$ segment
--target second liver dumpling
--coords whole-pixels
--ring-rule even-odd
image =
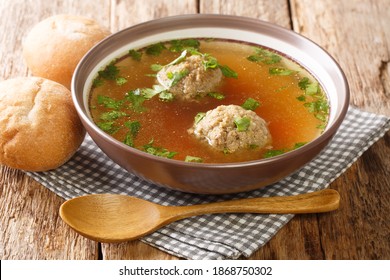
[[[271,136],[267,126],[267,123],[253,111],[245,109],[237,105],[222,105],[205,113],[204,115],[198,114],[193,126],[188,132],[197,138],[207,143],[212,147],[223,152],[232,153],[241,149],[256,148],[261,148],[265,147],[271,143]]]

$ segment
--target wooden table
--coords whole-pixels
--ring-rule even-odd
[[[351,104],[365,110],[390,116],[390,0],[351,0],[347,1],[331,0],[245,0],[163,0],[159,1],[137,0],[86,0],[82,1],[62,0],[0,0],[0,57],[1,65],[0,80],[29,74],[21,55],[21,42],[33,25],[51,15],[63,13],[81,15],[93,18],[109,28],[114,32],[128,26],[156,18],[174,15],[194,13],[214,13],[238,15],[256,18],[274,23],[293,30],[309,38],[323,47],[338,61],[345,72],[351,86]],[[272,240],[250,257],[250,259],[390,259],[390,253],[390,175],[390,134],[388,133],[376,143],[354,164],[332,184],[331,188],[338,190],[342,198],[340,209],[335,213],[305,215],[297,216],[278,232]],[[177,259],[172,256],[139,241],[117,244],[101,244],[82,237],[75,233],[63,223],[57,213],[62,199],[20,171],[0,166],[0,259]]]

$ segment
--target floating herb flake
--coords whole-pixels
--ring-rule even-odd
[[[112,98],[107,96],[99,95],[97,97],[98,104],[101,105],[102,105],[107,108],[112,109],[118,110],[122,105],[124,101],[122,100],[115,100]]]
[[[260,102],[259,102],[252,98],[249,98],[240,106],[247,110],[251,110],[253,111],[257,109],[260,105]]]
[[[174,40],[170,41],[170,45],[169,50],[172,52],[180,52],[184,50],[185,49],[198,49],[200,45],[200,43],[198,40],[194,39],[185,39],[181,40]]]
[[[185,162],[193,162],[202,163],[203,161],[203,159],[199,157],[196,157],[187,155],[185,158]]]
[[[218,100],[223,100],[225,97],[225,95],[221,93],[217,92],[212,92],[208,93],[208,96],[212,97]]]
[[[111,121],[115,120],[119,118],[128,115],[125,112],[119,111],[114,110],[114,111],[105,112],[100,115],[100,119],[106,121]]]
[[[277,67],[275,68],[269,68],[269,74],[274,75],[286,76],[290,75],[294,73],[296,73],[296,71],[284,68],[281,68]]]
[[[151,140],[150,142],[142,147],[144,151],[150,154],[154,155],[171,159],[172,158],[178,153],[169,151],[166,149],[161,147],[157,147],[153,145],[154,140]]]
[[[261,62],[265,64],[273,64],[277,63],[281,61],[281,57],[270,51],[260,47],[255,47],[255,54],[247,57],[248,60],[254,62]]]
[[[132,59],[136,61],[140,61],[142,57],[142,52],[132,49],[130,50],[129,51],[129,55]]]

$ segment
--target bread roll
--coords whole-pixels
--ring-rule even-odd
[[[24,77],[7,80],[0,82],[0,164],[14,168],[29,171],[45,171],[59,167],[72,157],[84,139],[85,132],[72,102],[70,91],[62,85],[46,79],[35,77]]]
[[[69,15],[56,15],[43,20],[33,27],[23,42],[23,56],[26,63],[33,75],[49,79],[57,82],[65,86],[70,90],[72,75],[78,63],[85,54],[97,43],[106,37],[110,34],[109,30],[102,27],[95,21],[84,17]]]

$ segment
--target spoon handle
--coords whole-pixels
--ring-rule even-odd
[[[174,207],[170,207],[172,211],[179,219],[197,215],[216,213],[246,213],[291,214],[314,213],[326,212],[336,210],[339,206],[340,195],[336,190],[328,189],[317,191],[310,193],[291,196],[261,197],[257,198],[241,199],[204,204],[187,206]],[[177,216],[180,211],[180,218]]]

